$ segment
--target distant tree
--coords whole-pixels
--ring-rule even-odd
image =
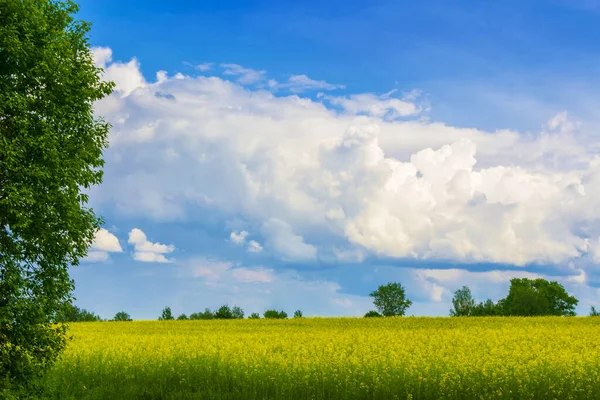
[[[575,316],[575,306],[579,303],[576,298],[568,294],[562,285],[555,281],[548,282],[544,279],[513,278],[510,282],[509,292],[506,298],[499,302],[503,314],[514,316]]]
[[[222,305],[214,314],[214,318],[217,319],[232,319],[234,318],[232,310],[228,305]]]
[[[167,306],[167,307],[164,308],[161,315],[158,319],[161,320],[174,320],[174,318],[171,311],[171,308]]]
[[[183,313],[181,314],[177,317],[177,320],[188,320],[188,318],[186,314]]]
[[[303,318],[303,314],[301,310],[296,310],[294,313],[294,318]]]
[[[254,312],[249,315],[248,319],[260,319],[260,315],[258,313]]]
[[[391,282],[386,285],[382,285],[375,291],[369,294],[374,300],[374,304],[377,309],[382,315],[387,317],[392,316],[403,316],[406,310],[412,303],[412,301],[408,300],[405,295],[405,290],[400,283]]]
[[[591,308],[589,316],[600,316],[600,312],[597,310],[596,310],[594,306],[591,306]]]
[[[372,310],[370,311],[369,311],[363,316],[366,318],[378,317],[382,317],[382,315],[376,311]]]
[[[132,321],[132,320],[129,314],[123,311],[116,313],[113,319],[113,321]]]
[[[234,306],[231,311],[232,317],[235,319],[243,319],[244,317],[244,312],[240,307],[236,306]]]
[[[189,317],[190,320],[206,320],[213,319],[214,315],[209,308],[206,308],[204,312],[192,313]]]
[[[468,286],[463,286],[462,288],[455,291],[453,299],[452,298],[453,309],[450,310],[450,316],[460,317],[461,316],[470,316],[474,309],[476,304],[473,298],[470,290]]]
[[[100,316],[96,315],[92,312],[90,312],[84,309],[81,309],[71,303],[65,303],[57,314],[54,320],[57,322],[90,322],[101,321]]]
[[[286,312],[282,311],[272,310],[266,310],[263,314],[264,318],[267,319],[285,319],[288,317]]]
[[[491,299],[487,299],[485,302],[481,302],[476,305],[471,311],[471,316],[498,316],[503,315],[502,307],[500,301],[499,305],[495,304]]]

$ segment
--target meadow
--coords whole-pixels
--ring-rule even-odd
[[[393,317],[389,318],[306,318],[283,320],[148,321],[71,323],[69,333],[72,338],[66,351],[47,376],[44,384],[49,398],[64,399],[432,399],[600,399],[600,318],[584,317],[509,317],[449,318]]]

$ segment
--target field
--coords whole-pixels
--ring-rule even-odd
[[[209,321],[153,321],[72,323],[70,330],[73,339],[64,355],[48,376],[45,385],[51,397],[65,399],[423,399],[595,399],[600,398],[600,318],[585,317],[515,318],[412,318],[363,318]]]

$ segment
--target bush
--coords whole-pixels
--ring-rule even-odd
[[[266,311],[265,311],[263,315],[265,319],[285,319],[289,316],[284,311],[268,310]]]
[[[296,310],[294,313],[294,318],[303,318],[303,314],[301,310]]]
[[[248,319],[260,319],[260,315],[258,313],[254,312],[249,315]]]
[[[194,313],[190,314],[189,319],[192,320],[209,320],[214,318],[214,315],[209,308],[206,308],[204,312],[198,313]]]
[[[186,314],[180,314],[177,318],[177,320],[188,320],[188,316],[187,318]]]
[[[382,317],[382,315],[376,311],[372,310],[369,310],[364,316],[365,318],[378,317]]]
[[[132,321],[132,320],[129,314],[123,311],[116,313],[114,319],[113,317],[113,321]]]
[[[596,310],[594,306],[591,306],[591,308],[589,316],[600,316],[600,312],[597,310]]]
[[[170,307],[165,307],[162,312],[160,317],[157,319],[162,320],[174,320]]]

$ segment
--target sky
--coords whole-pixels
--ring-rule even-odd
[[[477,2],[347,1],[147,1],[81,0],[78,18],[92,22],[90,41],[96,65],[104,69],[103,79],[115,81],[115,93],[95,104],[95,113],[112,124],[102,184],[89,190],[90,205],[105,221],[86,259],[69,271],[75,282],[75,304],[109,319],[123,309],[135,319],[156,319],[166,305],[178,316],[226,304],[241,306],[247,314],[273,308],[313,316],[360,316],[373,307],[369,293],[388,281],[401,282],[413,303],[406,315],[448,316],[454,291],[467,284],[478,301],[505,297],[512,277],[555,279],[579,299],[579,315],[600,304],[600,210],[595,201],[600,195],[599,89],[600,85],[600,2],[594,0]]]

